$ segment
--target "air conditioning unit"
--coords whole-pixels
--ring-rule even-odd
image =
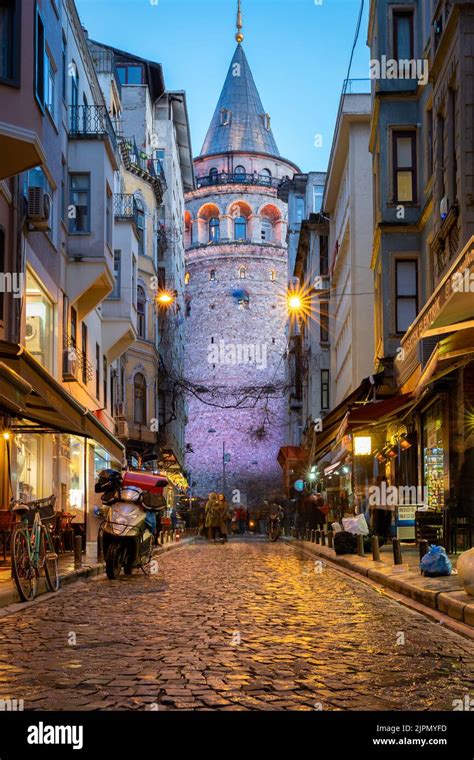
[[[25,336],[25,342],[27,350],[34,356],[39,357],[43,357],[44,348],[43,321],[41,317],[37,315],[31,315],[26,317]]]
[[[50,222],[52,202],[51,196],[40,187],[28,187],[28,202],[27,211],[28,223],[37,230],[46,231],[50,230]]]
[[[116,421],[116,434],[119,439],[125,438],[129,438],[129,429],[127,421],[125,419],[121,419]]]
[[[125,402],[118,402],[116,406],[116,416],[119,417],[126,417],[126,406]]]
[[[448,208],[448,198],[445,196],[441,199],[440,204],[440,215],[442,219],[445,219],[448,214],[449,209]]]
[[[64,349],[63,358],[63,382],[77,382],[77,355],[75,349]]]

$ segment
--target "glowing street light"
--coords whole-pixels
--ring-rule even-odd
[[[156,300],[159,305],[164,307],[168,307],[176,301],[176,295],[170,291],[162,290],[157,293]]]

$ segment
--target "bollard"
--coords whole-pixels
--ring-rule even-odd
[[[159,541],[160,545],[163,545],[163,531],[160,531],[159,536]]]
[[[77,534],[74,538],[74,562],[75,568],[80,568],[82,565],[82,536]]]
[[[321,533],[319,529],[316,529],[315,534],[315,543],[318,544],[320,543],[320,535]]]
[[[334,534],[332,530],[331,529],[327,531],[328,546],[329,548],[333,548],[333,540]]]
[[[364,547],[364,536],[359,534],[356,536],[357,542],[357,552],[358,556],[365,556]]]
[[[429,542],[426,540],[420,540],[419,545],[419,550],[420,562],[423,557],[428,551],[429,549]]]
[[[399,565],[403,564],[401,545],[400,539],[394,538],[392,542],[394,562],[394,565]]]
[[[104,558],[103,551],[103,533],[102,529],[99,529],[97,539],[97,560],[98,562],[102,562]]]
[[[380,556],[379,537],[375,535],[373,535],[371,539],[372,549],[372,555],[373,561],[375,561],[379,562],[380,560]]]
[[[326,545],[326,534],[324,530],[325,529],[321,530],[321,545],[324,546]]]

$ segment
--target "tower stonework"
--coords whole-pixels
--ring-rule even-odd
[[[186,436],[186,467],[195,495],[206,496],[211,490],[225,491],[227,497],[254,505],[266,496],[282,492],[281,470],[277,462],[278,451],[284,443],[286,424],[286,386],[285,365],[287,310],[287,215],[286,205],[277,198],[277,187],[282,179],[299,171],[295,165],[280,156],[271,128],[269,116],[264,110],[242,47],[240,35],[224,86],[199,157],[195,159],[196,189],[186,195],[186,379],[189,385]]]

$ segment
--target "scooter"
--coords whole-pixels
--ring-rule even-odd
[[[105,517],[100,527],[102,534],[103,549],[106,566],[106,575],[111,580],[117,580],[123,567],[125,575],[131,575],[135,568],[143,569],[152,559],[155,538],[153,529],[156,524],[155,512],[161,508],[155,504],[161,500],[154,499],[155,506],[147,506],[144,502],[154,501],[144,497],[148,492],[162,497],[163,491],[168,485],[168,480],[161,476],[151,476],[139,473],[125,473],[123,477],[120,472],[113,470],[104,470],[99,473],[95,489],[96,493],[101,493],[101,501],[106,508]]]

